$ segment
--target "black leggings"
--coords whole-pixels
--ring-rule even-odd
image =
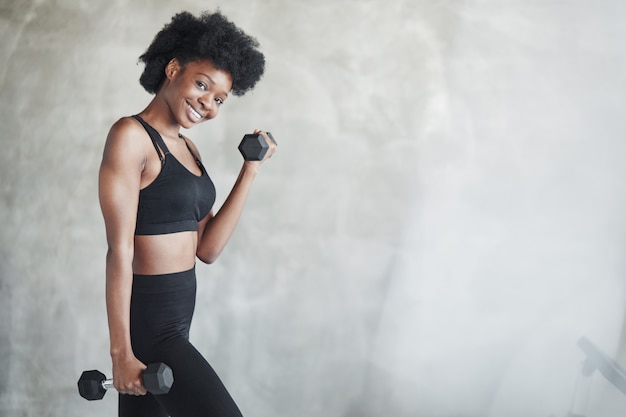
[[[119,417],[241,417],[240,411],[214,370],[189,341],[189,330],[195,305],[196,287],[195,268],[187,271],[161,275],[134,275],[131,302],[131,340],[134,353],[138,359],[147,364],[155,362],[162,362],[173,368],[174,382],[169,394],[153,395],[149,393],[144,396],[119,395]]]

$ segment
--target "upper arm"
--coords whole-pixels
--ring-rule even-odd
[[[136,124],[128,119],[120,119],[111,129],[107,138],[99,173],[99,200],[105,223],[107,239],[109,248],[124,246],[129,247],[133,245],[142,170],[145,164],[145,148],[141,140],[136,140],[138,130]]]
[[[202,235],[207,224],[214,216],[214,211],[212,208],[207,215],[202,219],[198,222],[198,241],[202,241]]]

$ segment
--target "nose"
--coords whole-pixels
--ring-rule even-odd
[[[198,101],[204,108],[208,108],[211,101],[211,100],[208,93],[203,95],[198,98]]]
[[[209,93],[203,95],[198,98],[198,102],[201,104],[203,108],[212,113],[215,109],[215,104],[214,97]]]

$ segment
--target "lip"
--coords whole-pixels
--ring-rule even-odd
[[[207,116],[203,114],[198,110],[198,109],[193,106],[187,101],[185,102],[186,106],[187,112],[191,119],[196,121],[197,122],[198,122],[202,120]]]

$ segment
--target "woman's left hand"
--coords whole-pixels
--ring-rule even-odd
[[[253,133],[256,134],[260,134],[262,135],[269,146],[269,148],[264,157],[259,163],[261,163],[270,158],[277,150],[277,143],[265,132],[259,129],[255,129]]]

